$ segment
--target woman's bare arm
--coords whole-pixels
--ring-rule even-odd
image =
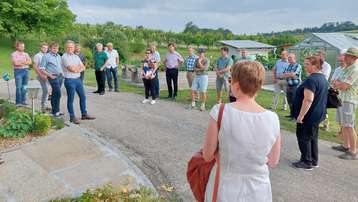
[[[218,143],[218,131],[217,122],[212,118],[210,118],[209,125],[206,132],[206,136],[204,145],[203,150],[203,156],[204,160],[208,162],[212,160],[215,156],[214,156],[217,149]]]

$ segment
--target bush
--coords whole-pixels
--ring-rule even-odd
[[[53,129],[58,130],[59,130],[65,127],[63,120],[59,118],[52,117],[51,121],[51,125]]]
[[[113,188],[113,187],[108,185],[102,188],[99,188],[93,191],[88,190],[79,197],[74,199],[69,198],[67,199],[54,200],[50,202],[89,202],[98,201],[119,202],[123,202],[121,201],[130,202],[164,202],[164,200],[155,196],[154,196],[153,192],[145,188],[141,188],[137,190],[133,190],[128,192],[127,190],[118,191]]]
[[[47,115],[43,114],[36,114],[34,118],[34,124],[33,131],[35,134],[42,135],[46,135],[51,128],[52,120],[51,122],[51,117]]]
[[[9,114],[6,118],[6,119],[1,127],[0,125],[0,137],[11,138],[16,138],[23,137],[31,131],[32,127],[32,121],[30,113],[28,111],[24,111],[18,110],[20,111],[14,111]]]
[[[6,117],[7,116],[12,112],[16,111],[16,107],[15,105],[10,103],[6,101],[4,101],[4,102],[0,104],[0,108],[2,109],[3,113],[3,117]]]
[[[130,44],[130,48],[131,52],[136,53],[141,53],[145,51],[143,50],[145,50],[147,46],[143,40],[137,40],[139,41],[131,42]]]

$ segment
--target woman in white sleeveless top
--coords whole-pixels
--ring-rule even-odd
[[[207,161],[213,160],[219,142],[220,170],[220,178],[217,199],[218,202],[234,202],[238,201],[257,202],[268,202],[272,201],[272,197],[271,186],[269,176],[269,167],[273,167],[277,165],[279,161],[281,142],[279,118],[276,114],[261,107],[255,100],[256,93],[260,90],[263,83],[265,73],[262,65],[257,62],[242,62],[235,65],[232,70],[232,80],[231,89],[238,101],[225,105],[220,132],[218,134],[217,121],[220,105],[214,106],[210,113],[211,118],[208,127],[203,151],[204,159]],[[213,167],[206,190],[205,201],[212,202],[212,197],[216,171],[216,166]]]

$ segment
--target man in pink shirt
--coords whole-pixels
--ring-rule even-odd
[[[13,64],[16,89],[16,105],[19,106],[23,105],[27,105],[26,100],[26,91],[25,86],[27,86],[28,81],[29,77],[28,70],[29,66],[32,62],[30,56],[26,53],[24,52],[25,48],[25,46],[23,42],[16,42],[15,47],[16,47],[16,51],[11,54],[12,66]]]

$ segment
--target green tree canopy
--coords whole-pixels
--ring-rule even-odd
[[[72,28],[74,22],[76,17],[70,10],[66,0],[0,0],[0,33],[4,33],[8,34],[11,38],[17,38],[20,34],[27,33],[31,33],[35,32],[40,34],[45,33],[53,35],[56,35],[64,33]]]

